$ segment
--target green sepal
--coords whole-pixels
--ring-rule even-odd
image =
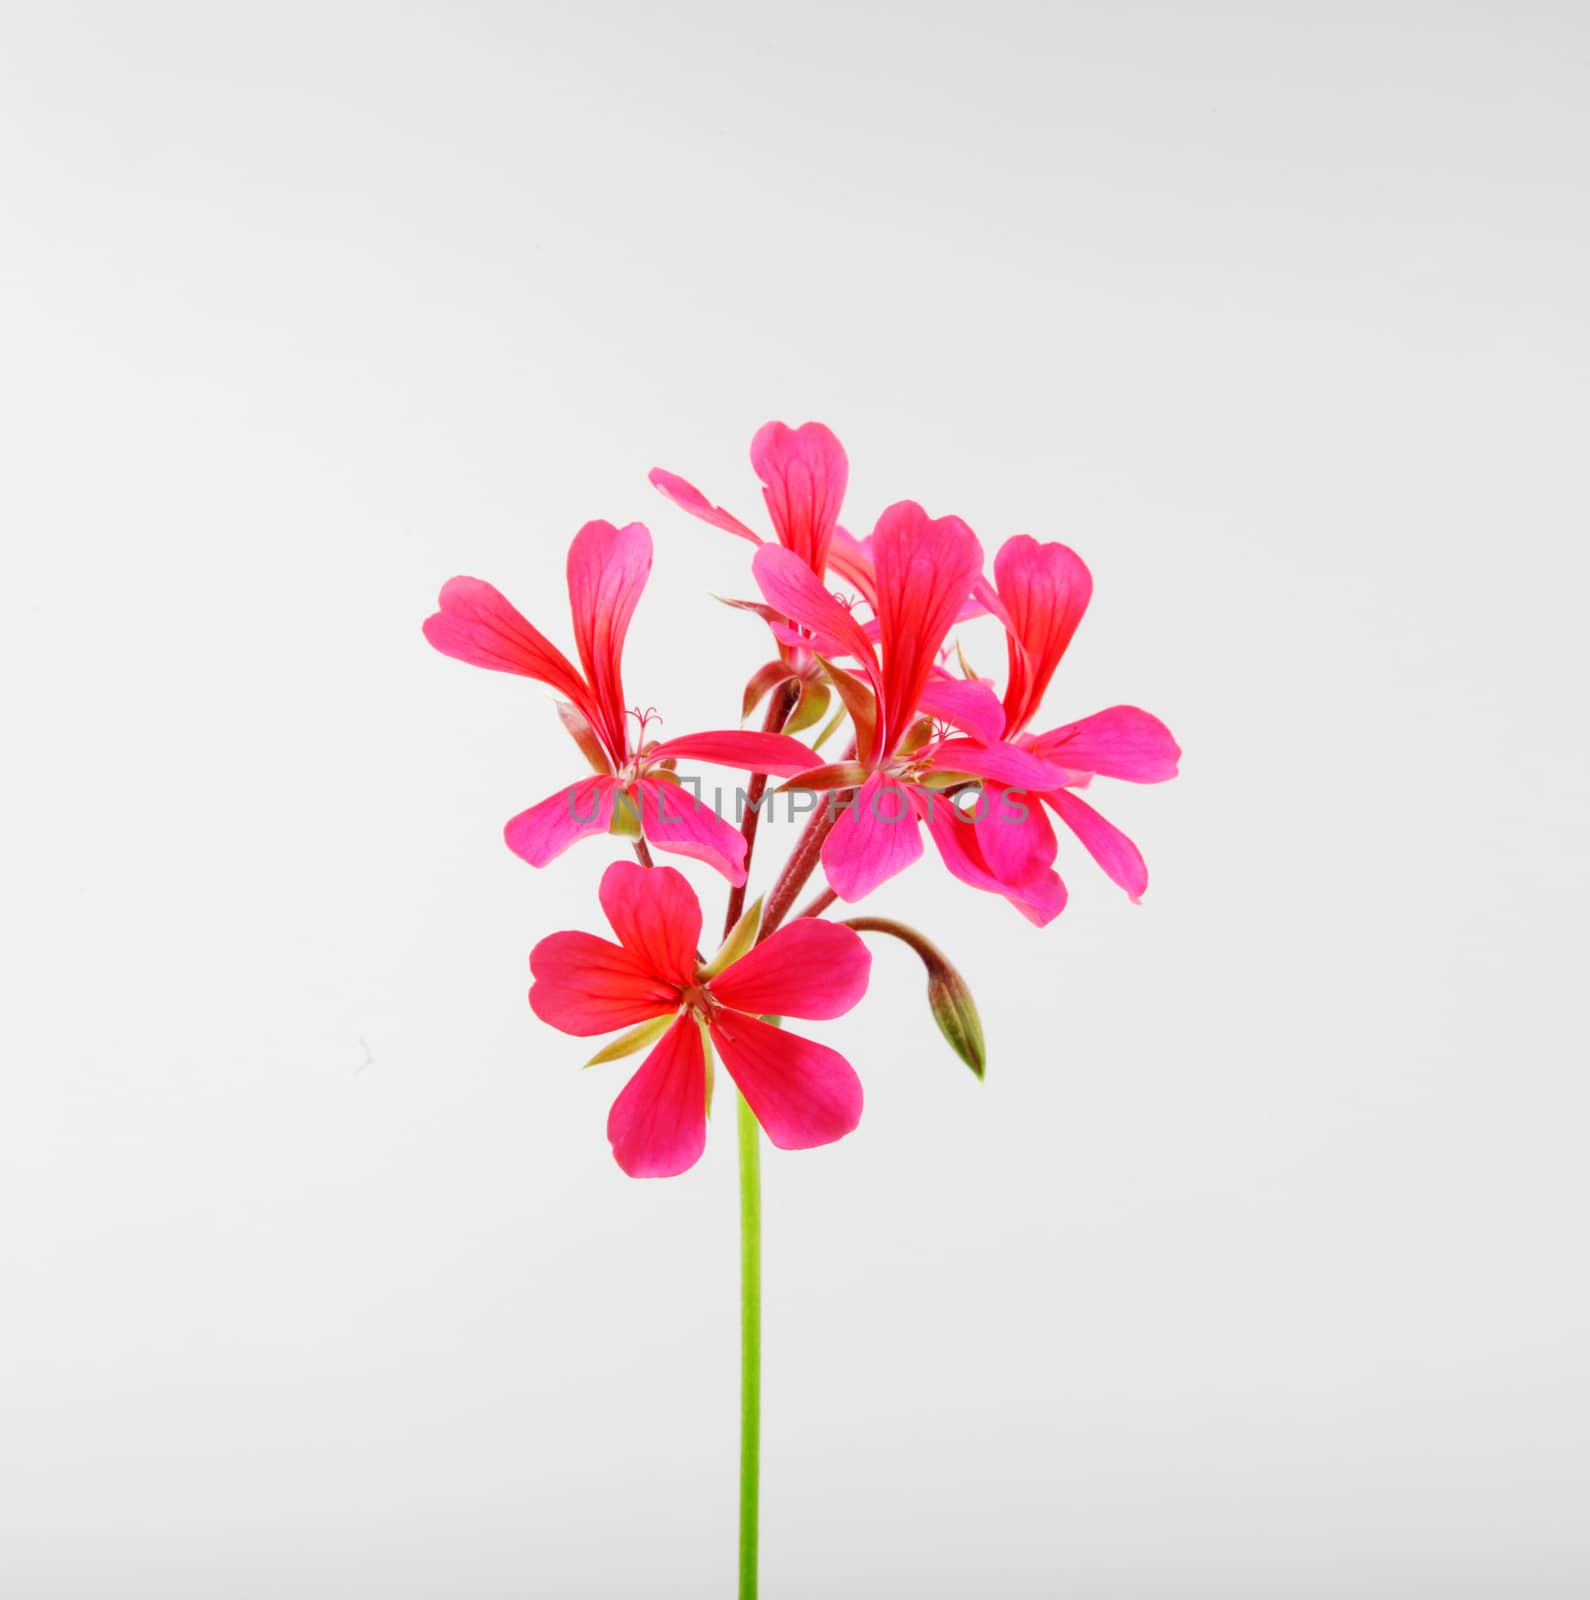
[[[841,705],[820,732],[812,743],[812,747],[814,751],[820,750],[822,746],[844,720],[846,715],[846,708]]]
[[[584,1064],[586,1068],[627,1057],[647,1047],[661,1037],[674,1022],[675,1016],[670,1013],[643,1023],[619,1035],[595,1054]]]
[[[641,838],[639,806],[628,790],[620,789],[615,796],[613,809],[608,831],[610,835],[626,838]]]
[[[715,1080],[715,1067],[714,1052],[708,1027],[705,1021],[698,1016],[696,1020],[700,1031],[703,1053],[705,1084],[705,1114],[710,1119],[712,1109]]]
[[[759,897],[738,919],[722,946],[709,963],[700,969],[700,977],[707,979],[713,977],[748,953],[755,944],[760,927],[764,899]]]
[[[803,680],[801,687],[801,696],[793,713],[783,730],[790,734],[799,733],[819,722],[827,712],[832,697],[828,685]]]
[[[877,730],[878,706],[871,689],[857,678],[818,655],[819,662],[849,714],[856,730],[857,756],[865,763],[870,757]]]

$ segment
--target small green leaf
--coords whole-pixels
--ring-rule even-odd
[[[842,704],[819,733],[813,742],[812,747],[814,751],[820,750],[821,747],[845,719],[846,711]]]
[[[759,897],[738,919],[722,946],[709,963],[699,970],[702,978],[711,978],[748,953],[755,943],[760,927],[764,899]]]
[[[801,696],[792,715],[786,725],[784,731],[793,735],[801,732],[819,722],[827,712],[832,697],[828,686],[821,683],[803,680],[801,687]]]
[[[675,1020],[674,1014],[667,1014],[639,1025],[619,1035],[584,1063],[586,1068],[626,1057],[645,1048],[659,1038]]]
[[[705,1114],[710,1119],[712,1107],[715,1082],[714,1055],[710,1034],[706,1023],[698,1017],[697,1022],[701,1037],[705,1076]]]

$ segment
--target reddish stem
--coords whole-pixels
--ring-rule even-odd
[[[828,887],[815,896],[805,906],[795,913],[795,921],[804,918],[821,916],[837,899],[836,891]]]
[[[769,775],[755,772],[751,777],[746,796],[746,810],[741,822],[741,832],[746,844],[745,861],[746,879],[730,890],[722,938],[726,939],[743,913],[751,863],[760,817],[760,804],[766,789]],[[799,699],[799,686],[794,680],[787,680],[773,694],[764,724],[764,731],[778,733],[792,714]]]

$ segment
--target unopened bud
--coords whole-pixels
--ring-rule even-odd
[[[937,1027],[959,1057],[981,1081],[986,1067],[986,1050],[980,1017],[967,982],[939,948],[916,930],[890,919],[863,917],[848,920],[846,925],[858,932],[886,933],[909,946],[920,957],[927,972],[929,1005]]]

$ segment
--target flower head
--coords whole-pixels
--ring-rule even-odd
[[[792,552],[808,569],[820,576],[826,569],[848,479],[848,458],[837,437],[822,423],[808,422],[794,429],[773,420],[758,430],[751,443],[749,459],[763,487],[763,497],[780,546]],[[731,513],[710,503],[696,487],[674,474],[657,467],[649,475],[651,483],[672,502],[698,518],[760,546],[763,538]]]
[[[644,737],[650,714],[632,714],[625,702],[621,661],[627,629],[650,572],[653,546],[646,526],[595,521],[584,524],[568,550],[567,581],[579,667],[524,618],[496,588],[473,577],[454,577],[441,590],[438,611],[424,622],[425,637],[436,649],[456,660],[545,682],[561,696],[559,714],[596,774],[564,788],[510,820],[504,831],[509,847],[534,866],[544,866],[585,835],[607,832],[620,802],[633,812],[646,839],[658,849],[705,861],[736,885],[744,881],[745,843],[739,832],[672,779],[672,762],[691,758],[785,777],[812,765],[812,753],[794,737],[726,729],[648,743]]]
[[[1088,607],[1093,579],[1081,558],[1062,543],[1043,543],[1024,535],[1007,540],[995,558],[995,584],[983,594],[987,606],[1007,630],[1008,671],[1003,706],[1005,739],[1065,771],[1062,783],[1035,787],[1035,795],[1067,825],[1107,875],[1137,901],[1147,887],[1147,869],[1135,843],[1074,792],[1099,776],[1153,784],[1177,776],[1180,748],[1164,723],[1139,707],[1120,705],[1036,735],[1027,731]],[[1032,806],[1026,837],[1033,852],[1054,860],[1054,837],[1041,806]],[[976,843],[985,844],[985,832],[979,832]]]
[[[530,1004],[541,1019],[569,1035],[590,1036],[632,1028],[657,1041],[611,1107],[607,1130],[618,1164],[632,1177],[676,1176],[694,1164],[704,1149],[709,1087],[709,1040],[775,1147],[798,1150],[832,1142],[856,1127],[862,1111],[862,1087],[852,1067],[838,1052],[762,1021],[761,1013],[824,1020],[847,1013],[867,990],[871,955],[856,933],[839,924],[804,917],[788,924],[719,971],[701,962],[697,952],[702,923],[700,906],[686,878],[673,869],[617,861],[608,867],[600,884],[600,903],[618,942],[574,930],[544,938],[532,951]]]
[[[847,657],[858,661],[865,683],[834,673],[856,728],[855,758],[798,780],[807,786],[857,790],[822,844],[822,863],[830,884],[841,899],[853,903],[921,857],[923,821],[954,869],[957,849],[950,830],[960,824],[944,789],[951,776],[1014,788],[1049,787],[1065,782],[1063,769],[1004,739],[1002,706],[986,684],[949,678],[935,668],[945,638],[971,602],[982,572],[982,545],[959,517],[930,518],[920,505],[906,500],[884,511],[870,540],[876,628],[869,630],[788,552],[767,546],[758,551],[752,568],[769,606],[791,620],[790,638],[806,643],[820,658]],[[1045,919],[1047,885],[1026,887],[1039,870],[1022,854],[991,868],[981,886],[1020,890],[1036,921]]]

